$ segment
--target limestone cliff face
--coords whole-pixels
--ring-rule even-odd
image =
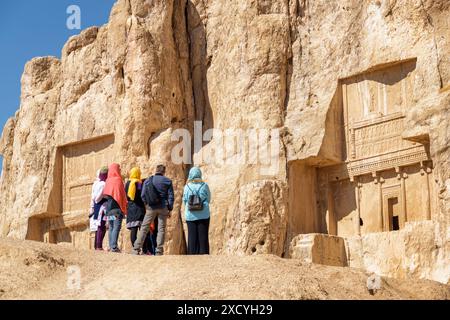
[[[174,217],[170,220],[167,248],[172,253],[182,253],[184,249],[183,220],[181,212],[181,194],[188,165],[172,163],[173,132],[182,127],[194,133],[194,121],[202,121],[202,133],[210,129],[275,129],[281,139],[271,147],[276,151],[270,171],[260,162],[236,161],[225,153],[220,162],[205,162],[223,142],[217,135],[192,150],[194,162],[201,166],[213,195],[210,239],[212,252],[239,254],[268,253],[288,256],[290,242],[297,234],[318,232],[341,234],[330,226],[329,206],[322,215],[320,194],[325,192],[318,181],[322,168],[345,164],[349,143],[345,138],[342,86],[346,79],[370,78],[371,72],[383,72],[389,80],[378,81],[388,105],[408,97],[408,105],[402,112],[404,122],[403,139],[427,146],[429,157],[420,164],[432,162],[430,209],[436,231],[427,250],[427,271],[419,275],[447,282],[449,270],[443,261],[449,260],[450,174],[449,168],[450,44],[450,3],[445,0],[312,1],[302,0],[164,0],[157,1],[119,0],[114,7],[108,25],[88,29],[69,40],[63,49],[61,60],[49,57],[34,59],[27,64],[22,79],[21,109],[5,126],[0,144],[0,151],[4,158],[0,200],[0,229],[3,236],[58,242],[64,235],[46,233],[75,223],[82,212],[72,202],[91,176],[73,186],[66,181],[81,162],[75,159],[94,152],[104,143],[106,152],[91,162],[119,161],[124,172],[139,164],[145,175],[150,174],[157,163],[165,162],[176,185],[177,203]],[[378,99],[360,85],[358,98],[363,106]],[[395,70],[412,64],[407,85]],[[400,98],[391,98],[391,90],[398,82],[406,88]],[[74,194],[73,199],[66,199],[65,190]],[[81,168],[81,175],[93,169]]]
[[[149,152],[151,146],[156,145],[163,150],[170,149],[170,132],[178,126],[188,125],[190,111],[193,107],[189,72],[187,38],[184,17],[184,4],[171,1],[156,2],[151,5],[144,1],[119,1],[112,10],[109,24],[99,28],[91,28],[70,39],[63,48],[61,61],[55,58],[35,58],[27,64],[22,79],[21,107],[14,120],[9,121],[2,139],[2,152],[5,156],[1,201],[2,213],[2,235],[23,238],[39,238],[37,227],[30,225],[29,217],[38,217],[43,219],[58,216],[64,209],[61,188],[64,172],[59,154],[61,146],[107,135],[114,134],[114,151],[109,151],[108,160],[120,163],[125,174],[135,165],[139,165],[146,174],[158,163],[166,160],[167,152]],[[180,252],[183,247],[178,201],[177,213],[171,221],[169,247],[171,251]],[[179,194],[185,179],[183,166],[168,166],[169,174],[173,179]]]

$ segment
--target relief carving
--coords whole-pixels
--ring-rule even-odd
[[[113,149],[114,136],[110,135],[93,140],[63,147],[63,193],[63,212],[67,213],[75,211],[82,211],[86,212],[89,208],[91,188],[96,171],[102,166],[108,165],[112,160],[114,154]]]
[[[90,247],[93,240],[88,227],[88,222],[86,218],[90,208],[90,198],[93,179],[98,169],[114,161],[114,135],[108,135],[85,141],[81,141],[71,144],[59,147],[59,154],[62,167],[59,173],[61,181],[61,189],[59,193],[61,195],[62,206],[61,211],[58,216],[46,217],[39,219],[39,234],[37,237],[45,242],[54,243],[66,242],[71,244],[76,247]]]
[[[329,191],[319,196],[320,214],[326,215],[327,233],[345,236],[374,232],[400,230],[407,221],[432,219],[431,215],[434,197],[432,183],[429,176],[432,172],[432,165],[428,150],[429,145],[402,139],[405,122],[405,112],[412,107],[413,87],[413,78],[416,60],[410,60],[352,77],[341,81],[341,108],[343,116],[344,139],[343,144],[350,152],[344,152],[345,157],[341,164],[320,168],[318,172],[318,181],[328,181],[328,183],[321,182]]]

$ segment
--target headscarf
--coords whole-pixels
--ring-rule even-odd
[[[195,182],[193,183],[203,182],[202,179],[202,173],[199,167],[194,167],[190,169],[188,178],[188,182]]]
[[[109,166],[108,175],[103,193],[106,195],[111,196],[117,203],[120,207],[121,210],[126,216],[127,212],[127,199],[123,182],[120,171],[120,165],[114,163]]]
[[[136,184],[141,182],[141,172],[139,168],[137,167],[135,167],[131,169],[129,179],[130,181],[128,189],[128,197],[133,201],[135,200],[136,188],[137,190]]]
[[[98,172],[97,176],[100,181],[106,181],[108,174],[108,167],[102,167]]]

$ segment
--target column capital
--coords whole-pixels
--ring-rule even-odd
[[[420,170],[421,175],[428,174],[430,174],[432,171],[432,169],[426,165],[425,164],[422,160],[420,163],[421,172]]]
[[[397,175],[397,179],[400,180],[401,180],[402,176],[402,172],[401,167],[397,166],[395,167],[395,171]]]
[[[374,180],[374,184],[383,183],[384,183],[384,179],[380,176],[382,175],[378,175],[377,172],[372,172],[372,177]]]
[[[400,180],[403,178],[403,179],[407,179],[408,178],[408,174],[405,172],[404,171],[402,167],[397,166],[396,168],[395,166],[395,171],[397,174],[397,179]]]

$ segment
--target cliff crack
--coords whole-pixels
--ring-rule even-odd
[[[425,15],[426,19],[428,23],[431,27],[432,28],[433,40],[433,44],[435,52],[436,60],[436,66],[439,79],[440,88],[442,89],[444,85],[440,68],[440,64],[441,60],[439,53],[439,50],[436,38],[436,33],[432,18],[431,17],[424,5],[423,0],[420,0],[420,4]]]

